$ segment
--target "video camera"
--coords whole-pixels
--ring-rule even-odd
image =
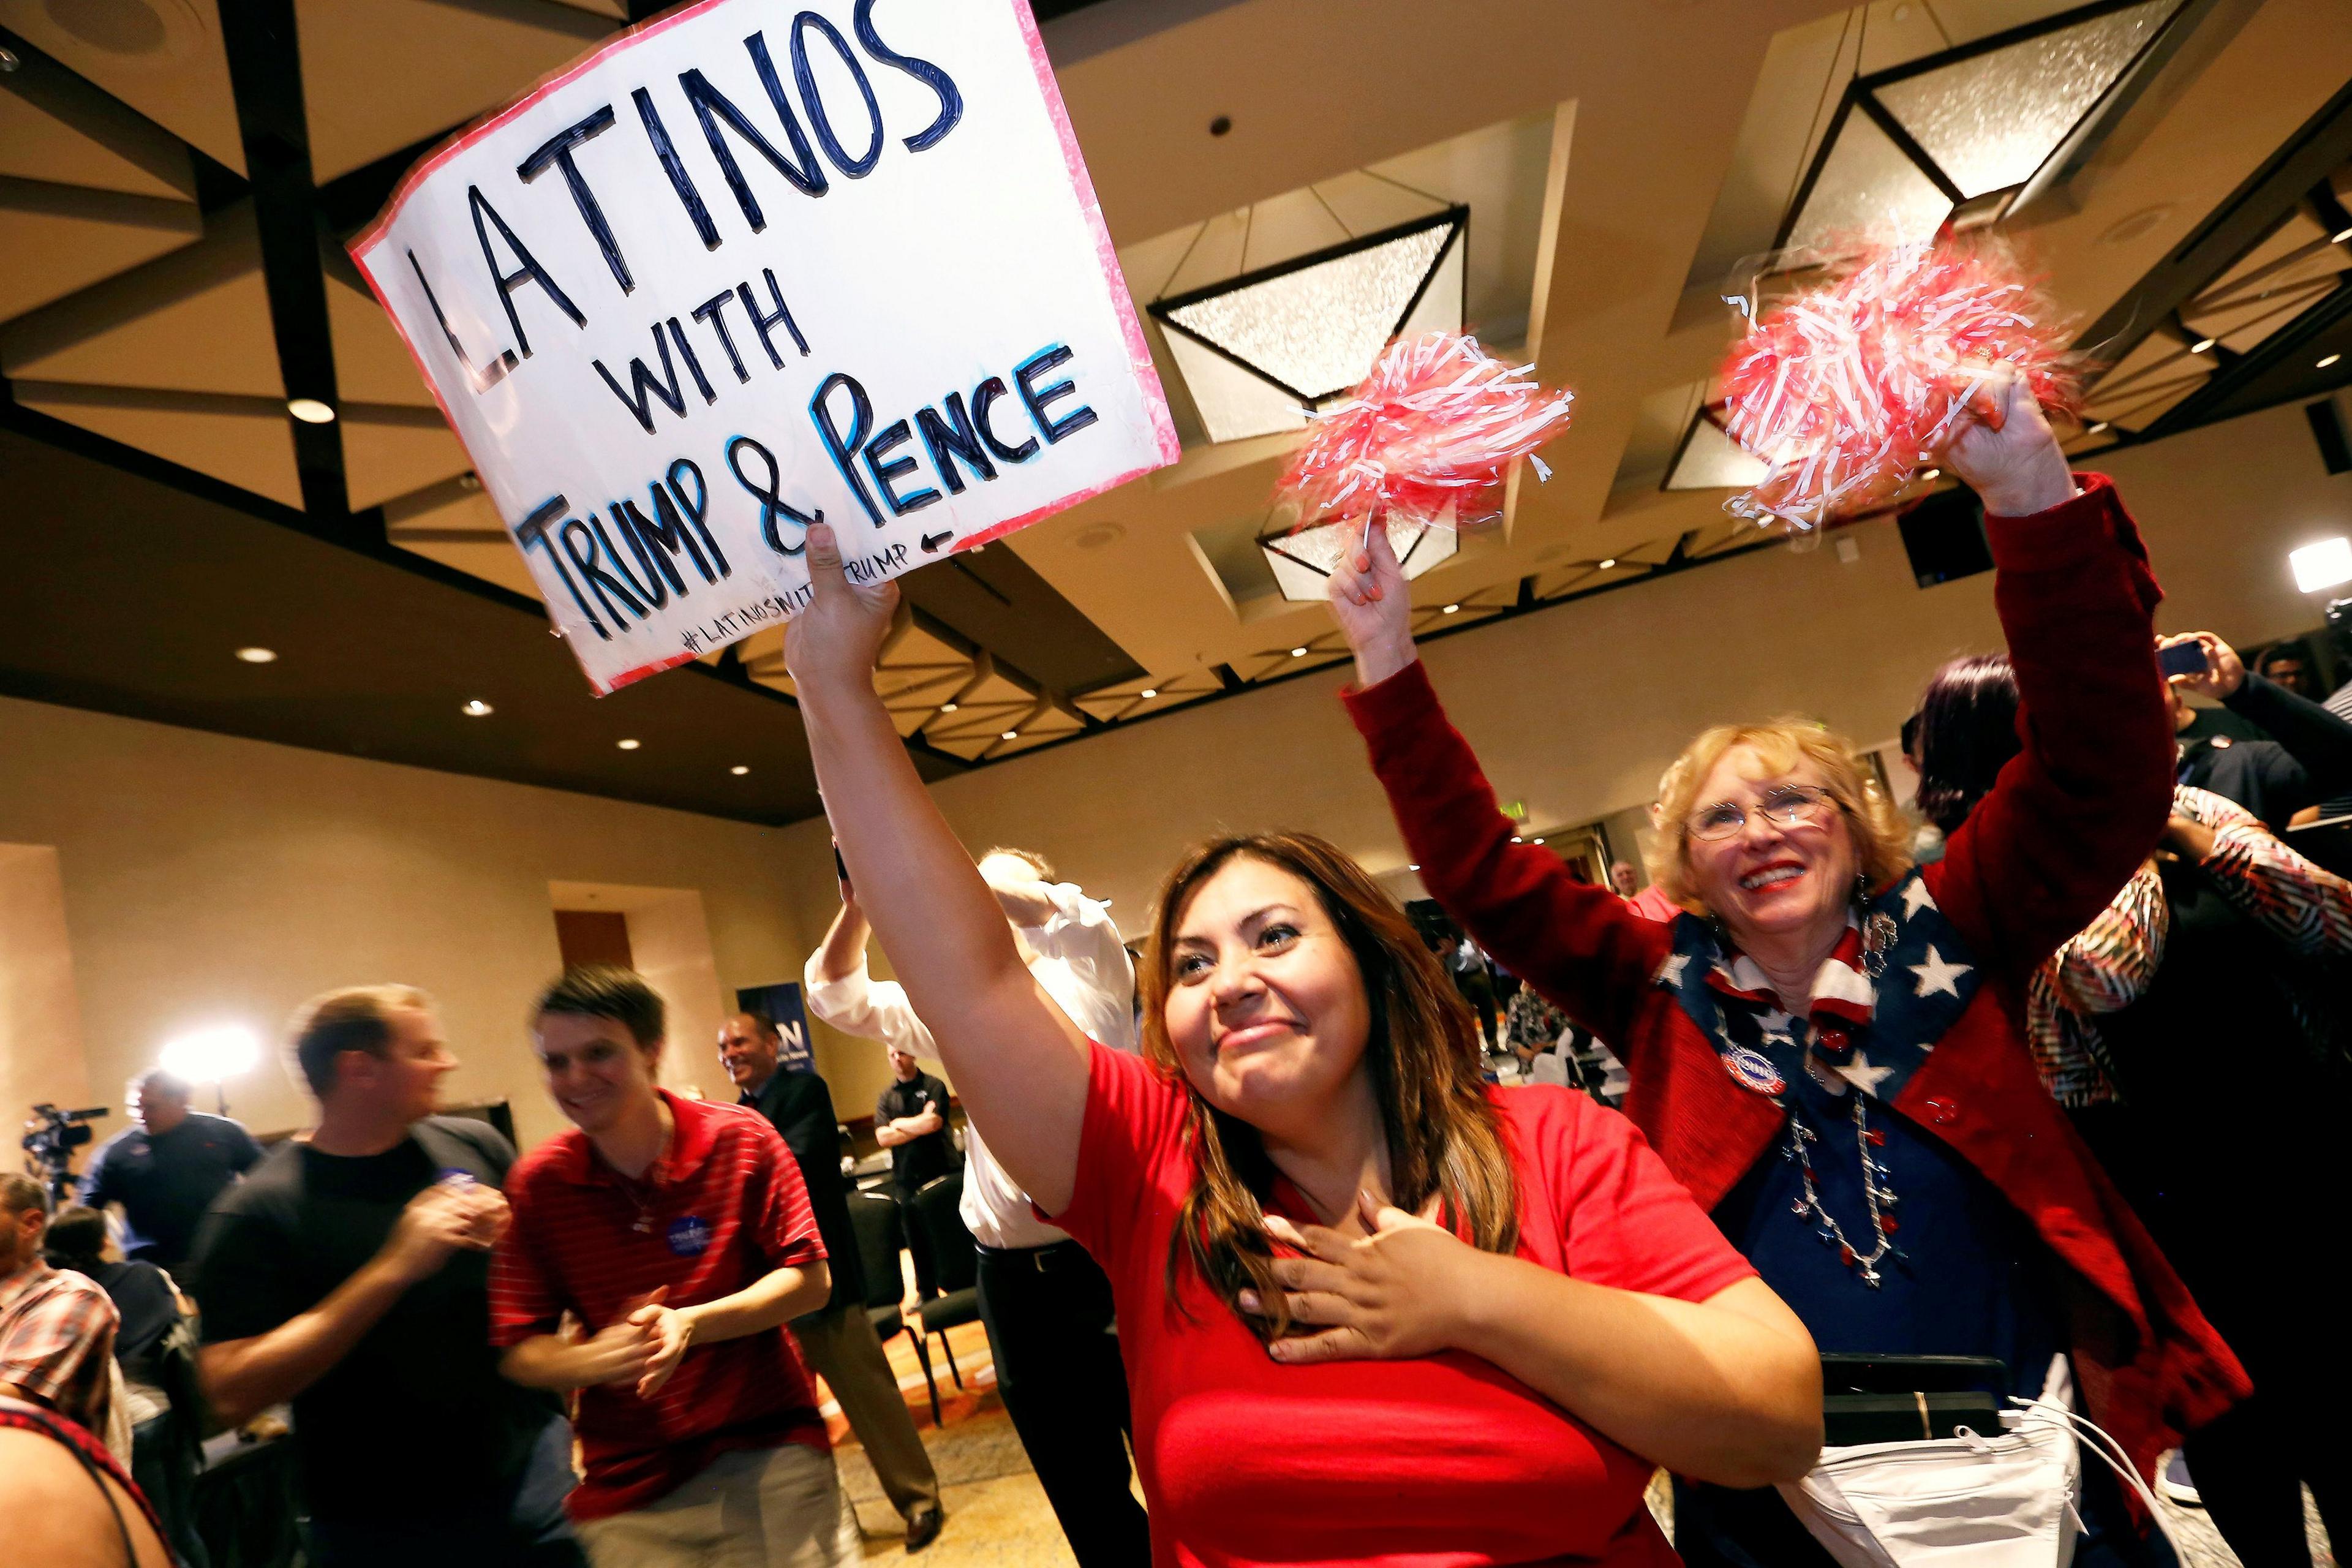
[[[69,1163],[72,1151],[91,1142],[94,1132],[87,1123],[110,1114],[108,1107],[63,1110],[52,1102],[34,1105],[21,1142],[48,1188],[53,1205],[64,1203],[70,1187]]]

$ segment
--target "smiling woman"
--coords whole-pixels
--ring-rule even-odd
[[[2104,478],[2074,478],[2032,399],[2012,384],[1955,438],[1944,458],[1984,498],[2002,620],[2024,704],[2016,727],[2024,745],[1935,866],[1913,867],[1890,804],[1844,742],[1802,721],[1716,728],[1699,736],[1664,775],[1649,858],[1654,879],[1685,911],[1664,924],[1572,877],[1557,856],[1516,841],[1466,744],[1447,722],[1411,643],[1409,595],[1380,532],[1332,585],[1334,612],[1356,653],[1360,685],[1346,696],[1425,885],[1471,936],[1529,985],[1611,1045],[1631,1077],[1626,1107],[1677,1176],[1828,1352],[1993,1357],[2006,1369],[2008,1394],[2032,1398],[2066,1373],[2139,1467],[2244,1395],[2244,1375],[2041,1084],[2018,1025],[2018,1003],[2037,963],[2103,907],[2155,842],[2171,792],[2172,742],[2148,623],[2158,595],[2133,523]],[[1826,1564],[1832,1561],[1775,1494],[1688,1484],[1677,1491],[1677,1548],[1693,1563]],[[2106,1563],[2157,1562],[2101,1476],[2085,1477],[2086,1557]]]
[[[1480,1082],[1472,1022],[1417,934],[1360,868],[1327,842],[1297,834],[1218,839],[1186,857],[1165,885],[1143,977],[1147,1059],[1090,1043],[1031,978],[993,896],[929,799],[872,684],[897,592],[849,581],[829,527],[810,533],[813,603],[788,631],[787,656],[841,852],[866,910],[992,1152],[1040,1207],[1094,1254],[1111,1281],[1156,1558],[1173,1564],[1672,1563],[1641,1497],[1655,1464],[1748,1487],[1794,1477],[1819,1444],[1819,1383],[1810,1340],[1620,1117],[1559,1088],[1495,1090]]]

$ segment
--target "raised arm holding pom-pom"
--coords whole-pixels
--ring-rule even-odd
[[[1651,876],[1686,913],[1669,924],[1646,921],[1538,845],[1517,843],[1467,745],[1447,722],[1411,640],[1409,590],[1379,528],[1329,584],[1331,610],[1355,654],[1360,685],[1345,695],[1424,885],[1494,958],[1612,1046],[1632,1079],[1624,1110],[1826,1352],[1992,1355],[2008,1366],[2012,1394],[2037,1395],[2057,1358],[2071,1357],[2089,1410],[2146,1468],[2179,1433],[2212,1420],[2244,1392],[2243,1373],[2042,1086],[2011,1006],[2042,958],[2106,904],[2166,826],[2173,747],[2148,619],[2158,596],[2135,528],[2105,479],[2074,476],[2025,383],[2005,372],[1987,383],[1939,456],[1985,502],[2000,612],[2022,695],[2024,748],[1935,866],[1911,864],[1906,828],[1868,768],[1845,743],[1808,723],[1723,724],[1696,738],[1662,783]],[[1796,1563],[1823,1562],[1778,1502],[1730,1499],[1697,1487],[1677,1509],[1702,1556]],[[1341,1255],[1316,1247],[1318,1289],[1395,1290]],[[2094,1525],[2119,1542],[2134,1527],[2094,1498]],[[1785,605],[1758,622],[1784,627]]]

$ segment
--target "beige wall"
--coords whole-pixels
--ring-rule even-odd
[[[558,963],[551,883],[596,883],[663,892],[653,922],[683,921],[660,968],[680,1018],[675,1074],[719,1089],[704,1034],[735,986],[793,978],[833,910],[834,876],[821,821],[779,831],[0,699],[0,841],[31,849],[0,856],[0,939],[24,945],[0,992],[0,1084],[12,1097],[119,1100],[121,1082],[190,1025],[245,1020],[269,1038],[296,1003],[330,984],[400,978],[438,994],[464,1067],[456,1097],[512,1100],[526,1143],[559,1125],[532,1078],[520,1013]],[[1803,710],[1871,746],[1892,739],[1927,672],[1946,657],[1997,643],[1989,575],[1922,592],[1913,584],[1892,522],[1858,526],[1859,561],[1775,550],[1472,631],[1427,648],[1432,675],[1505,795],[1525,797],[1538,824],[1579,824],[1639,806],[1675,749],[1703,724],[1735,716]],[[1156,880],[1185,843],[1217,829],[1291,826],[1322,832],[1412,893],[1391,822],[1334,695],[1347,672],[1339,668],[996,766],[939,784],[935,795],[967,842],[1034,845],[1139,929]],[[2285,551],[2314,537],[2352,531],[2352,479],[2324,474],[2299,408],[2287,407],[2110,458],[2172,595],[2161,623],[2252,643],[2311,626],[2318,610],[2287,578]],[[843,1115],[867,1114],[887,1075],[880,1050],[818,1028],[814,1048]],[[237,1113],[262,1131],[299,1125],[306,1104],[274,1062],[232,1089]],[[70,952],[35,929],[61,906]],[[709,958],[694,954],[698,911]]]
[[[58,853],[49,847],[0,843],[0,1128],[13,1127],[30,1105],[46,1101],[71,1110],[91,1105],[91,1083],[83,1057],[79,1004],[66,921],[63,882]]]
[[[1434,683],[1504,797],[1524,797],[1536,824],[1577,824],[1643,805],[1663,768],[1697,729],[1719,721],[1790,711],[1811,713],[1867,747],[1892,742],[1927,674],[1945,658],[1999,646],[1990,574],[1922,591],[1913,580],[1893,521],[1846,530],[1861,548],[1853,565],[1826,547],[1802,555],[1779,548],[1448,637],[1425,649]],[[1139,931],[1158,879],[1185,844],[1211,831],[1284,826],[1320,831],[1379,872],[1402,868],[1403,856],[1386,806],[1335,695],[1350,672],[1341,668],[991,767],[934,786],[935,796],[968,845],[1031,844],[1113,906],[1130,935]],[[2158,622],[2168,631],[2206,627],[2249,645],[2316,626],[2322,598],[2297,594],[2284,563],[2289,548],[2352,529],[2352,476],[2326,475],[2300,407],[2287,406],[2102,459],[2139,521],[2168,595]],[[814,822],[783,830],[796,886],[824,888],[824,827]],[[1412,894],[1415,879],[1399,876],[1390,885]]]
[[[566,879],[677,889],[708,924],[709,958],[662,975],[681,1021],[680,1065],[718,1089],[707,1035],[731,987],[794,976],[804,949],[774,831],[679,813],[246,741],[0,699],[0,839],[55,848],[89,1093],[119,1110],[121,1084],[175,1034],[193,1025],[244,1021],[273,1042],[292,1007],[321,988],[364,981],[405,980],[436,994],[463,1067],[448,1088],[451,1100],[510,1099],[526,1144],[561,1125],[535,1081],[522,1025],[528,1000],[560,967],[549,884]],[[46,1027],[7,1027],[0,1083],[13,1086],[7,1114],[72,1055],[72,1008],[60,1002]],[[301,1126],[309,1107],[274,1058],[229,1089],[235,1113],[260,1131]],[[65,1077],[39,1094],[64,1098]]]

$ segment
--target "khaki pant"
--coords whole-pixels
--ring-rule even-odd
[[[901,1517],[910,1519],[920,1507],[940,1505],[940,1484],[885,1351],[862,1305],[853,1302],[794,1319],[789,1326],[812,1367],[828,1385],[873,1467],[887,1498]]]
[[[577,1530],[593,1568],[854,1568],[862,1559],[861,1539],[854,1512],[840,1488],[832,1455],[790,1441],[775,1448],[725,1452],[698,1475],[644,1509],[581,1523]]]

